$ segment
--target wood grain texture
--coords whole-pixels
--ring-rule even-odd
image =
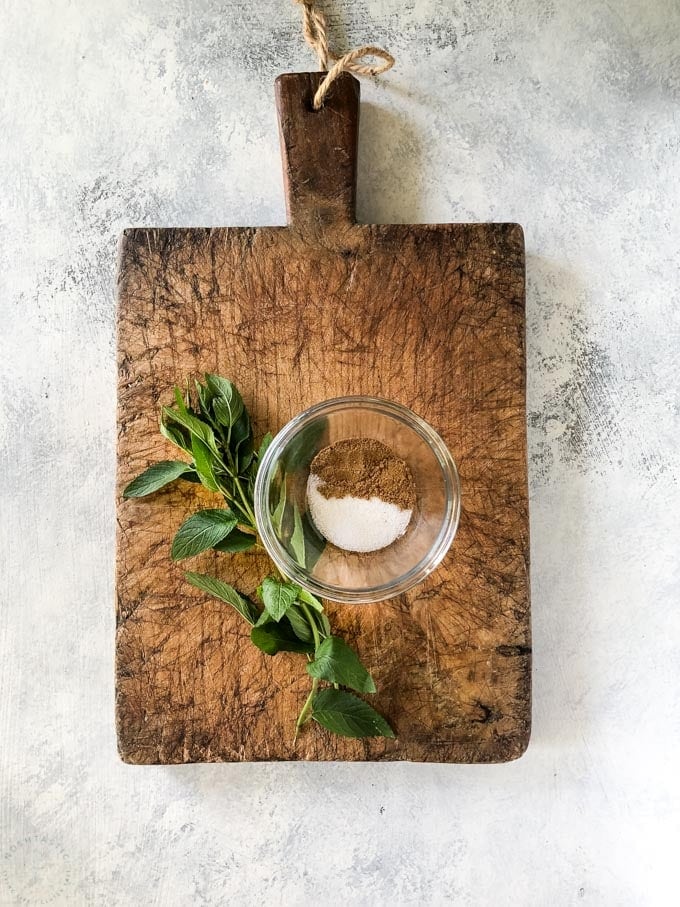
[[[353,222],[359,85],[350,77],[343,78],[320,114],[306,109],[319,75],[282,76],[277,87],[290,227],[128,230],[122,238],[119,281],[119,432],[116,687],[117,730],[121,757],[131,763],[303,759],[499,762],[520,756],[529,739],[531,650],[528,575],[528,510],[525,411],[524,250],[522,230],[516,224],[358,225]],[[293,722],[309,688],[300,655],[265,656],[250,644],[246,624],[228,608],[185,583],[184,566],[170,563],[170,542],[181,521],[199,506],[216,502],[205,490],[183,483],[143,500],[122,501],[123,485],[153,461],[176,456],[157,431],[159,405],[170,400],[172,386],[207,371],[225,374],[241,388],[259,434],[277,429],[308,405],[336,395],[366,393],[393,399],[413,408],[440,432],[458,462],[463,504],[459,533],[444,563],[425,583],[400,598],[373,605],[327,605],[332,625],[358,648],[380,691],[370,701],[389,718],[397,733],[397,740],[347,740],[311,726],[293,743]],[[214,573],[250,594],[268,569],[267,559],[253,554],[232,556],[211,553],[192,559],[190,568]]]

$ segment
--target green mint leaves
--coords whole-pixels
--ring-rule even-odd
[[[193,456],[195,469],[201,482],[208,490],[218,492],[219,486],[215,471],[215,458],[211,450],[206,443],[196,436],[191,437],[191,452]]]
[[[262,625],[254,627],[251,632],[251,641],[262,651],[266,654],[272,656],[281,651],[303,653],[313,653],[313,645],[300,639],[296,634],[289,621],[284,619],[280,622],[267,621]]]
[[[214,546],[227,537],[237,524],[237,517],[229,510],[202,510],[189,517],[180,527],[172,542],[171,557],[175,561],[198,554]]]
[[[252,626],[256,623],[259,615],[255,604],[249,599],[239,593],[230,585],[208,575],[190,572],[185,574],[188,582],[201,590],[230,605]]]
[[[164,437],[191,457],[192,462],[185,465],[189,477],[198,479],[209,491],[221,494],[236,517],[239,525],[257,534],[253,506],[253,493],[256,473],[260,462],[272,438],[267,434],[256,452],[250,418],[239,391],[230,381],[217,375],[205,374],[205,383],[196,380],[194,402],[178,388],[174,389],[175,402],[173,406],[162,406],[160,429]]]
[[[206,374],[206,381],[210,399],[206,406],[208,412],[212,402],[213,411],[222,426],[233,426],[239,419],[244,411],[244,405],[241,395],[233,384],[225,378],[211,374]]]
[[[243,532],[238,529],[233,529],[227,537],[213,546],[215,550],[228,553],[240,553],[252,549],[257,543],[256,536]]]
[[[316,696],[313,703],[312,718],[330,731],[343,736],[363,738],[376,736],[394,738],[395,734],[383,717],[365,702],[352,694],[331,688],[320,691]]]
[[[341,639],[337,637],[330,636],[321,643],[316,652],[314,661],[307,665],[307,672],[313,677],[342,685],[362,693],[376,693],[375,683],[354,650]]]
[[[123,498],[132,498],[143,497],[159,490],[179,478],[192,471],[192,467],[187,463],[179,461],[163,461],[149,467],[125,487],[123,494]]]
[[[339,689],[318,689],[320,680],[363,693],[376,693],[374,681],[357,654],[344,640],[330,635],[330,627],[321,602],[315,596],[293,583],[270,576],[265,578],[257,593],[264,604],[264,609],[251,633],[251,641],[269,656],[282,651],[306,653],[315,657],[307,663],[307,671],[313,679],[312,690],[298,719],[297,728],[301,728],[310,718],[337,734],[353,737],[381,736],[394,738],[394,733],[384,718],[367,703],[352,694]]]
[[[268,577],[264,579],[261,588],[261,594],[264,605],[267,611],[274,621],[278,621],[284,616],[289,608],[298,598],[301,590],[299,586],[288,582],[283,582],[273,577]]]
[[[257,471],[273,438],[268,432],[256,448],[250,418],[239,390],[228,379],[207,373],[204,382],[196,381],[190,395],[174,388],[174,405],[161,407],[160,434],[190,458],[190,462],[167,460],[152,465],[127,485],[122,496],[132,499],[150,495],[177,480],[196,482],[223,498],[223,507],[196,511],[181,524],[171,544],[171,557],[176,562],[210,550],[235,555],[260,547],[254,512],[254,488]],[[250,626],[250,640],[268,657],[284,652],[305,655],[312,688],[296,721],[296,734],[311,720],[334,733],[349,737],[395,737],[390,725],[376,710],[349,690],[362,694],[376,693],[375,682],[357,654],[345,641],[333,634],[321,600],[285,577],[266,576],[257,591],[261,606],[224,581],[204,573],[188,572],[185,579],[193,586],[234,609]],[[311,436],[309,431],[292,445],[281,478],[278,501],[271,521],[299,565],[311,571],[326,544],[315,531],[308,518],[289,497],[285,480],[286,470],[307,464],[324,425]]]
[[[215,436],[210,426],[188,411],[185,405],[182,410],[176,410],[166,405],[162,410],[162,420],[164,424],[172,426],[174,422],[174,432],[182,438],[181,449],[190,450],[193,440],[197,438],[205,444],[213,454],[217,454],[217,448]]]

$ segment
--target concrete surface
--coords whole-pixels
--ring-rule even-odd
[[[676,868],[680,826],[679,402],[678,193],[680,186],[680,11],[674,1],[421,0],[327,3],[339,42],[381,41],[394,52],[399,65],[378,83],[364,82],[359,217],[368,221],[518,220],[525,226],[529,250],[528,320],[535,686],[534,741],[521,761],[500,767],[397,765],[247,765],[139,769],[117,762],[112,717],[114,394],[114,267],[117,235],[125,225],[271,224],[284,218],[272,84],[279,71],[314,68],[299,35],[299,11],[288,1],[146,0],[1,0],[0,205],[2,610],[0,614],[0,904],[204,905],[677,905]]]

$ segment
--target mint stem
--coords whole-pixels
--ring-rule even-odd
[[[314,697],[318,688],[318,679],[314,677],[312,684],[311,690],[307,699],[298,717],[296,724],[296,730],[302,727],[311,716]]]
[[[314,640],[315,650],[319,648],[321,642],[316,623],[306,603],[300,600],[299,599],[298,603],[306,618],[312,632]]]

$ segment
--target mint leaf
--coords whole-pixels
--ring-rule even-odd
[[[162,417],[164,421],[169,420],[178,424],[184,428],[192,435],[196,436],[207,445],[211,452],[217,455],[217,449],[215,437],[211,427],[185,410],[181,412],[165,405],[162,409]]]
[[[280,581],[274,577],[266,577],[262,584],[262,599],[267,611],[275,621],[281,620],[290,606],[296,601],[300,592],[300,587],[292,583]]]
[[[181,525],[172,543],[171,555],[173,560],[178,560],[195,555],[212,547],[226,537],[236,525],[238,518],[228,509],[215,510],[207,509],[198,512],[191,516]]]
[[[263,438],[259,447],[257,457],[258,464],[261,462],[265,454],[273,439],[272,433],[268,432]]]
[[[381,737],[394,738],[395,734],[383,717],[365,702],[352,694],[330,688],[321,691],[314,697],[312,717],[321,725],[331,731],[343,736],[358,738],[371,737]]]
[[[239,452],[238,459],[238,467],[239,473],[244,474],[248,469],[248,468],[253,461],[255,455],[251,444],[251,449],[247,449],[243,452]]]
[[[310,572],[319,559],[325,548],[327,542],[318,532],[306,511],[301,518],[305,543],[305,568]]]
[[[287,487],[285,474],[281,480],[279,499],[276,507],[272,513],[271,518],[272,526],[280,540],[283,532],[283,524],[286,508]]]
[[[165,424],[161,418],[160,427],[160,431],[163,436],[172,443],[187,453],[191,454],[191,434],[178,425],[170,424]]]
[[[151,466],[129,483],[123,491],[123,498],[134,498],[143,497],[157,491],[168,484],[174,481],[184,474],[192,471],[191,465],[180,461],[162,461]]]
[[[273,623],[272,619],[266,609],[260,613],[258,618],[255,624],[256,627],[260,627],[264,625]]]
[[[236,388],[229,380],[213,374],[205,374],[207,385],[213,396],[212,407],[218,422],[227,427],[235,424],[244,411],[244,405],[240,394]]]
[[[314,615],[321,631],[321,635],[325,637],[330,636],[332,632],[330,623],[327,616],[324,611],[316,612]]]
[[[258,618],[258,611],[254,603],[239,593],[230,585],[208,575],[191,572],[187,572],[185,575],[188,582],[205,592],[232,606],[252,627]]]
[[[281,651],[304,653],[311,653],[314,649],[313,644],[299,640],[288,621],[285,617],[280,622],[270,621],[255,627],[251,630],[251,641],[262,651],[269,655],[274,655]]]
[[[290,542],[290,547],[297,563],[303,568],[306,566],[305,547],[305,540],[301,517],[299,509],[297,505],[293,505],[294,523],[294,527]]]
[[[244,409],[240,416],[231,428],[230,439],[230,445],[235,455],[244,442],[249,441],[250,450],[252,451],[252,429],[248,412]]]
[[[185,401],[180,388],[176,386],[173,389],[176,402],[178,409],[182,415],[188,415],[187,403]]]
[[[211,416],[210,406],[212,399],[212,395],[209,389],[196,380],[195,383],[196,390],[199,402],[200,409],[204,417],[205,417],[210,421],[212,421]]]
[[[298,601],[304,603],[313,609],[313,616],[315,619],[323,637],[331,636],[331,627],[327,616],[324,611],[321,601],[315,596],[303,588],[298,595]]]
[[[320,600],[305,589],[301,588],[298,594],[298,599],[310,606],[315,610],[319,612],[323,612],[323,606]]]
[[[310,625],[298,605],[294,604],[287,609],[286,617],[289,622],[296,636],[303,641],[309,643],[313,640],[313,634]]]
[[[359,692],[368,693],[376,693],[376,686],[371,676],[362,663],[355,651],[340,638],[330,636],[324,640],[316,651],[315,660],[307,665],[307,672],[313,677],[346,686]]]
[[[213,469],[213,456],[207,445],[199,438],[192,435],[191,448],[196,470],[203,485],[211,491],[219,491],[219,487]]]
[[[220,552],[233,553],[237,553],[247,551],[255,545],[256,539],[254,535],[245,533],[238,529],[233,529],[226,538],[213,546],[214,549]]]
[[[285,453],[284,471],[290,473],[295,472],[308,466],[322,445],[321,440],[328,427],[328,418],[313,421],[296,434],[287,446]]]

